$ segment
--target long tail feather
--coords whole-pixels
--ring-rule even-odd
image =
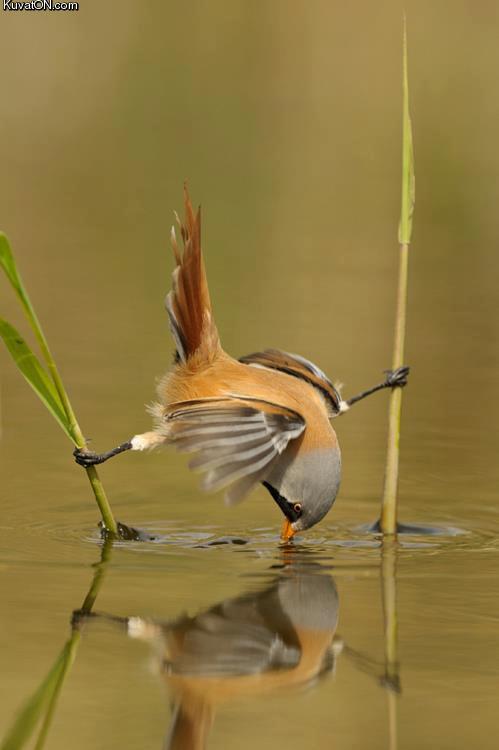
[[[184,187],[185,218],[183,222],[176,216],[183,244],[183,252],[181,253],[177,243],[175,229],[172,228],[171,241],[176,264],[172,277],[172,288],[166,298],[165,303],[169,318],[171,331],[176,344],[179,359],[184,362],[194,355],[203,360],[212,360],[220,350],[220,343],[217,329],[213,319],[209,292],[201,247],[201,218],[200,207],[195,214],[186,186]]]

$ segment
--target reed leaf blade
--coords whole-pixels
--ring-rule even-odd
[[[57,421],[70,440],[74,442],[69,423],[58,394],[53,382],[35,355],[19,333],[7,320],[0,319],[0,336],[3,340],[16,365],[28,383]]]
[[[75,415],[67,393],[34,308],[20,276],[6,235],[0,231],[0,265],[5,272],[19,299],[25,314],[36,338],[47,367],[47,372],[16,330],[5,321],[0,320],[4,329],[0,333],[15,361],[27,381],[61,426],[65,433],[78,448],[86,448],[86,442]],[[108,533],[115,537],[119,537],[119,530],[95,466],[87,467],[86,472],[102,517],[104,526]]]
[[[43,681],[22,709],[14,723],[0,745],[0,750],[20,750],[29,741],[42,717],[49,707],[61,677],[67,669],[68,662],[73,656],[72,639],[67,642]]]
[[[8,239],[4,233],[0,232],[0,265],[4,270],[9,280],[17,293],[21,294],[22,285],[10,246]]]

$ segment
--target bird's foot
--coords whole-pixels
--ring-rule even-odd
[[[71,621],[71,628],[80,630],[85,623],[91,618],[95,618],[96,616],[93,612],[83,609],[77,609],[72,612]]]
[[[407,366],[403,366],[393,370],[385,370],[386,376],[386,387],[404,387],[408,381],[408,376],[411,369]]]
[[[87,468],[96,464],[100,464],[121,453],[132,449],[132,441],[127,441],[104,453],[99,454],[85,449],[75,448],[73,455],[77,463],[85,468]]]
[[[75,448],[73,454],[76,463],[85,468],[101,463],[104,459],[101,455],[94,452],[79,448]]]

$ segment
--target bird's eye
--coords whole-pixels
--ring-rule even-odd
[[[293,511],[294,509],[295,513],[300,514],[302,510],[302,506],[301,503],[295,503],[293,506]]]

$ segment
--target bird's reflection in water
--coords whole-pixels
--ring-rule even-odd
[[[164,747],[170,750],[197,750],[204,747],[218,708],[229,701],[264,694],[270,691],[313,684],[320,676],[333,669],[336,654],[341,648],[341,640],[335,638],[339,609],[339,601],[335,584],[330,574],[320,567],[294,563],[285,563],[278,576],[264,589],[223,601],[193,617],[183,616],[173,622],[162,623],[135,617],[120,619],[126,625],[129,636],[150,642],[158,652],[162,673],[172,693],[174,706],[172,719]]]
[[[217,708],[223,702],[272,690],[311,683],[335,663],[332,647],[338,616],[338,596],[333,580],[329,576],[290,569],[265,590],[227,600],[192,618],[183,618],[172,626],[158,629],[156,635],[163,642],[165,650],[165,674],[177,700],[167,748],[201,748]],[[138,627],[132,622],[132,631]]]

